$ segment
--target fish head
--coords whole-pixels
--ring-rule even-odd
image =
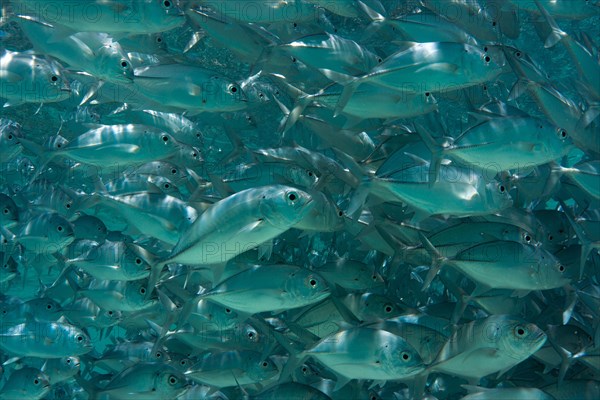
[[[19,213],[18,208],[16,204],[12,198],[4,194],[0,193],[0,225],[7,228],[11,227],[17,223],[19,218]]]
[[[132,280],[138,279],[142,279],[148,276],[150,272],[150,264],[137,252],[133,244],[125,244],[126,248],[123,255],[120,265],[127,277]]]
[[[378,351],[381,367],[389,373],[396,375],[408,376],[416,374],[424,370],[424,366],[423,361],[417,350],[403,338],[392,334],[384,330],[379,330],[377,335],[381,337],[381,346]]]
[[[68,331],[69,340],[74,349],[73,354],[77,355],[81,354],[85,354],[91,351],[93,347],[90,337],[86,334],[80,329],[75,327],[71,327]]]
[[[499,210],[508,208],[512,206],[513,202],[512,198],[509,193],[509,188],[507,184],[502,182],[498,182],[494,180],[487,183],[485,187],[486,197],[488,200],[488,204],[491,209]]]
[[[299,269],[290,273],[284,285],[286,292],[290,293],[295,298],[301,300],[312,300],[314,301],[326,298],[330,293],[330,289],[324,278],[315,272],[307,269]]]
[[[157,27],[161,31],[167,31],[176,28],[185,24],[186,20],[185,14],[178,5],[176,0],[145,0],[143,5],[140,6],[140,11],[143,15],[143,25],[145,25],[156,29]]]
[[[97,217],[89,215],[81,214],[77,219],[72,222],[73,227],[75,236],[80,239],[103,240],[105,239],[108,233],[108,230],[105,224]]]
[[[177,393],[184,389],[187,385],[187,381],[185,377],[181,372],[171,367],[164,371],[160,372],[158,377],[155,383],[156,391],[160,393]]]
[[[30,396],[37,396],[49,390],[50,384],[50,377],[36,368],[26,367],[19,370],[14,371],[5,385],[8,388],[21,389],[23,398],[27,398]]]
[[[71,93],[71,89],[69,81],[66,79],[62,65],[53,60],[49,62],[41,62],[36,64],[36,69],[34,72],[34,77],[42,91],[39,95],[41,99],[57,101],[63,100],[69,97]]]
[[[302,220],[313,208],[315,204],[311,195],[301,190],[288,186],[273,185],[265,192],[259,206],[263,218],[276,227],[288,228]]]
[[[122,57],[122,58],[118,60],[118,71],[120,71],[120,75],[116,75],[120,77],[122,76],[126,79],[121,78],[125,83],[129,83],[133,81],[134,75],[133,68],[131,62],[128,57]]]
[[[59,371],[63,371],[67,372],[70,371],[75,372],[73,371],[78,371],[80,366],[80,361],[79,357],[75,356],[67,356],[61,358],[57,360],[57,368]]]
[[[210,110],[211,104],[218,106],[219,110],[226,111],[235,111],[247,108],[248,101],[246,93],[239,84],[223,76],[214,75],[208,80],[203,88],[203,92],[200,100],[203,106]]]
[[[544,345],[547,339],[546,333],[534,324],[525,321],[519,318],[501,317],[492,324],[496,330],[494,334],[499,334],[498,340],[499,345],[502,349],[503,353],[516,360],[523,360],[534,353]],[[490,332],[486,328],[486,335]]]
[[[317,175],[314,171],[297,166],[290,166],[286,171],[285,178],[291,183],[302,187],[311,188],[317,183],[318,179]]]
[[[249,377],[257,382],[266,380],[275,376],[279,372],[274,362],[267,358],[261,360],[261,356],[258,352],[257,354],[252,353],[247,361],[248,365],[246,366]]]
[[[493,51],[491,47],[484,46],[482,47],[469,45],[465,45],[465,52],[463,56],[463,61],[464,65],[469,65],[469,67],[464,69],[465,73],[471,77],[475,82],[484,82],[489,81],[501,74],[503,70],[502,65],[506,64],[506,59],[504,55],[501,51]]]
[[[578,269],[579,267],[569,263],[563,263],[541,246],[535,249],[539,253],[539,257],[535,257],[539,260],[538,270],[540,283],[544,288],[556,288],[561,287],[569,283],[579,273]]]

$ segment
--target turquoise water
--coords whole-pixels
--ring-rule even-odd
[[[556,399],[594,398],[598,391],[599,192],[598,64],[599,7],[585,2],[542,2],[566,36],[551,47],[544,47],[551,30],[533,2],[507,1],[297,1],[281,16],[282,2],[162,1],[56,2],[50,1],[2,1],[1,52],[0,123],[2,146],[1,200],[11,216],[2,220],[4,270],[0,275],[2,319],[0,354],[5,365],[0,398],[86,398],[95,391],[99,398],[269,398],[396,399],[415,398],[460,399],[467,395],[466,384],[490,388],[537,388]],[[460,48],[491,58],[498,71],[489,81],[477,81],[484,70],[465,56],[457,62],[447,43],[431,45],[431,54],[414,51],[422,35],[443,35],[442,26],[461,36]],[[514,157],[515,169],[487,171],[445,152],[439,182],[430,182],[440,145],[464,139],[485,162]],[[353,98],[372,90],[363,107],[376,114],[398,95],[398,118],[333,112],[340,92],[355,78],[363,79]],[[403,48],[423,65],[382,88],[375,77],[399,72],[381,68]],[[62,381],[43,362],[76,356],[81,365]],[[515,391],[468,398],[543,398],[541,392]],[[69,94],[59,102],[49,101],[56,75],[68,84]],[[477,177],[467,188],[446,172],[456,167]],[[324,343],[338,343],[327,352],[348,356],[340,362],[315,355]],[[512,130],[512,122],[521,119],[544,125],[540,135],[527,142],[536,123]],[[409,116],[405,100],[427,93],[427,99]],[[297,268],[287,281],[269,267],[286,264]],[[80,331],[91,345],[70,350],[60,340],[76,342]],[[409,18],[441,27],[437,29],[393,24]],[[77,140],[101,128],[108,134],[74,147]],[[166,17],[180,21],[168,30],[148,21]],[[410,373],[401,360],[404,351],[413,356],[418,368]],[[201,258],[210,253],[223,262],[191,264],[186,258]],[[427,80],[426,69],[453,75],[445,81]],[[520,326],[545,340],[513,338]],[[399,90],[425,76],[425,84],[416,93]],[[56,70],[31,73],[31,65],[58,63]],[[469,272],[493,264],[505,269],[499,274]],[[38,389],[29,375],[15,373],[26,367],[48,388]],[[320,53],[302,53],[298,48],[321,41]],[[454,86],[465,73],[469,77],[462,90],[437,89]],[[134,36],[124,28],[130,19],[144,34]],[[349,40],[364,52],[358,59],[350,57]],[[284,129],[292,110],[300,111],[297,123]],[[393,183],[416,183],[415,187],[383,187],[385,179]],[[265,186],[273,187],[273,198],[259,202]],[[122,58],[106,49],[122,54],[132,75],[118,69]],[[34,331],[27,340],[19,336],[17,325]],[[319,97],[321,89],[334,91],[334,99]],[[500,337],[485,335],[490,326],[498,327]],[[50,320],[66,331],[52,334]],[[313,207],[303,215],[297,200]],[[124,279],[126,267],[141,275]],[[60,24],[81,21],[76,31]],[[430,66],[438,51],[443,57],[436,67]],[[47,355],[31,350],[41,342]],[[161,140],[177,147],[169,154]],[[482,197],[483,210],[471,211]],[[392,347],[390,359],[378,353]],[[446,366],[454,358],[462,367]],[[380,372],[381,363],[395,371]],[[214,367],[215,375],[199,376]]]

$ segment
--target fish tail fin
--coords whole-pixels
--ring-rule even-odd
[[[508,99],[508,101],[513,101],[519,98],[522,94],[526,92],[529,87],[535,85],[535,83],[526,79],[522,78],[519,78],[512,87],[509,94]]]
[[[305,352],[300,352],[289,342],[287,338],[278,332],[272,330],[271,334],[272,333],[278,343],[288,352],[289,356],[287,361],[280,374],[278,382],[281,383],[287,382],[293,375],[294,371],[300,363],[304,360],[305,356]]]
[[[246,148],[239,136],[228,124],[224,124],[223,127],[228,138],[233,146],[233,150],[219,162],[222,164],[225,164],[230,162],[239,156],[244,152]]]
[[[150,300],[151,295],[159,280],[162,271],[166,263],[162,261],[151,264],[150,275],[149,273],[147,288],[145,296],[145,301]]]
[[[357,3],[359,9],[370,19],[375,22],[380,21],[384,21],[386,18],[386,11],[381,3],[377,0],[358,0]]]
[[[281,88],[286,91],[287,94],[294,99],[295,103],[291,111],[278,99],[274,98],[281,110],[285,116],[280,129],[284,135],[295,125],[304,110],[312,101],[313,96],[306,93],[300,89],[292,85],[286,81],[284,76],[272,73],[270,75],[278,79],[281,84]]]
[[[96,400],[98,399],[98,395],[96,387],[89,381],[84,379],[81,375],[81,373],[77,373],[74,377],[74,378],[81,388],[82,388],[87,392],[89,400]]]
[[[579,239],[581,243],[580,266],[579,275],[579,279],[583,278],[584,271],[586,262],[589,255],[593,248],[592,243],[583,230],[575,220],[569,208],[563,201],[559,199],[559,202],[566,216],[576,235]]]
[[[429,130],[423,125],[419,123],[415,122],[415,127],[417,132],[425,144],[432,154],[432,157],[429,168],[429,186],[433,185],[438,179],[441,165],[442,157],[444,152],[444,148],[438,144]]]
[[[441,255],[437,249],[433,245],[429,240],[423,233],[419,232],[419,236],[421,240],[423,245],[432,258],[432,264],[430,269],[424,282],[422,290],[426,291],[429,287],[434,278],[437,276],[441,268],[447,260],[447,258]]]
[[[22,146],[26,149],[34,154],[38,157],[39,165],[36,166],[36,170],[34,174],[29,183],[35,181],[42,173],[44,169],[58,154],[56,151],[48,151],[42,146],[30,140],[24,138],[20,138],[19,140]]]
[[[534,0],[540,12],[545,19],[551,29],[551,33],[546,39],[544,44],[545,48],[551,48],[563,39],[567,35],[558,25],[554,19],[548,12],[541,4],[538,0]]]
[[[341,95],[339,98],[335,108],[334,114],[334,118],[335,117],[341,114],[348,103],[361,82],[359,78],[355,78],[351,81],[346,85],[345,85]]]
[[[370,178],[365,176],[362,180],[354,195],[351,200],[347,210],[347,215],[352,216],[356,214],[363,207],[370,192],[371,180]]]

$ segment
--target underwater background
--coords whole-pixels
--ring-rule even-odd
[[[354,399],[595,399],[600,397],[600,203],[600,64],[598,52],[600,5],[588,0],[411,0],[317,1],[2,0],[0,31],[0,207],[0,258],[0,355],[2,363],[1,399]]]

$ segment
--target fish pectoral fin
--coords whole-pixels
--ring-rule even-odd
[[[271,258],[273,250],[273,242],[274,241],[270,240],[258,246],[258,255],[260,260],[268,260]]]
[[[137,145],[133,144],[114,144],[110,145],[102,146],[102,151],[104,151],[112,149],[118,150],[121,152],[125,152],[131,154],[139,153],[141,149],[141,147]]]
[[[198,85],[190,84],[188,88],[188,93],[192,96],[200,96],[202,93],[202,87]]]
[[[421,73],[431,71],[451,73],[456,73],[458,69],[458,65],[450,63],[431,63],[433,64],[428,64],[416,70],[415,73]]]
[[[7,70],[3,69],[1,70],[0,71],[0,80],[11,83],[15,83],[23,81],[25,79],[19,74],[13,73]]]
[[[336,384],[333,390],[334,392],[339,390],[347,384],[351,379],[345,376],[338,374],[336,374],[337,379],[336,380]]]

